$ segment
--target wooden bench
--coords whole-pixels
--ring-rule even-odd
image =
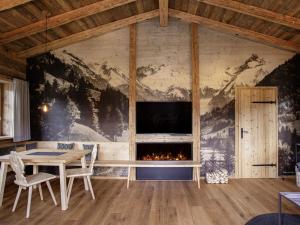
[[[191,167],[196,169],[196,179],[199,190],[200,188],[200,176],[199,172],[200,164],[199,162],[191,161],[137,161],[117,160],[104,160],[100,161],[96,161],[95,163],[95,167],[127,167],[128,169],[127,184],[127,188],[129,188],[130,177],[131,173],[131,168],[144,167],[153,167],[172,168],[176,168]]]

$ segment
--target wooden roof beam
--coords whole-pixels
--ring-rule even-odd
[[[168,0],[159,0],[159,6],[160,22],[160,26],[162,26],[163,27],[168,26]]]
[[[182,20],[191,23],[195,23],[200,24],[209,28],[217,30],[221,30],[225,32],[251,40],[260,42],[269,45],[279,48],[295,52],[300,52],[300,46],[296,43],[289,41],[288,41],[271,36],[260,33],[240,27],[235,26],[228,24],[203,17],[190,14],[180,11],[172,9],[169,9],[169,16],[181,19]]]
[[[199,3],[199,1],[197,0],[190,0],[188,6],[188,10],[187,12],[191,14],[196,14],[197,12],[198,7]]]
[[[33,0],[1,0],[0,3],[0,12],[5,10],[10,9],[17,6],[27,3]]]
[[[11,51],[9,51],[2,46],[0,46],[0,55],[3,55],[7,57],[8,58],[14,59],[16,61],[21,64],[26,65],[27,62],[26,61],[24,58],[21,58],[17,57],[15,52]]]
[[[47,51],[57,49],[71,44],[92,38],[114,30],[120,29],[132,24],[139,22],[159,16],[159,9],[140,14],[123,19],[119,20],[106,24],[93,28],[77,33],[71,35],[63,38],[52,41],[47,43]],[[19,57],[30,57],[35,55],[40,54],[45,52],[46,48],[45,44],[37,46],[15,53]]]
[[[144,12],[143,0],[136,0],[136,4],[137,10],[139,14]]]
[[[223,8],[233,11],[251,16],[282,25],[296,29],[300,29],[300,19],[292,16],[285,15],[272,11],[258,7],[242,3],[237,1],[227,0],[202,0],[199,2],[202,2],[211,5]]]
[[[130,3],[136,0],[104,0],[98,2],[81,7],[61,14],[48,18],[47,24],[48,30],[71,22],[86,17],[105,11],[110,9]],[[11,42],[40,32],[45,31],[46,25],[46,20],[44,19],[37,22],[16,29],[2,34],[0,36],[0,43],[3,44]]]

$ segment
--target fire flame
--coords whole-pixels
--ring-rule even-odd
[[[187,156],[180,152],[176,154],[169,152],[167,153],[155,153],[147,154],[143,156],[142,155],[142,160],[150,161],[151,160],[187,160]]]

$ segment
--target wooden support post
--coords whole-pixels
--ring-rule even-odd
[[[162,26],[163,27],[168,26],[168,0],[159,0],[159,6],[160,22],[160,26]]]
[[[199,74],[199,50],[198,29],[198,25],[194,23],[191,25],[192,47],[192,100],[192,106],[193,110],[192,115],[193,124],[192,122],[193,142],[193,160],[195,161],[199,161],[200,159],[200,95]],[[194,171],[194,179],[196,179],[196,172]]]
[[[135,160],[136,154],[136,24],[133,24],[129,26],[130,32],[129,64],[129,156],[130,160]],[[134,168],[131,172],[132,176],[131,178],[134,179],[135,173],[135,172]]]

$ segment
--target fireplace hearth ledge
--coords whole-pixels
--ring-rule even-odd
[[[136,143],[189,143],[193,142],[193,138],[192,134],[188,134],[162,133],[153,133],[151,134],[136,134]]]

